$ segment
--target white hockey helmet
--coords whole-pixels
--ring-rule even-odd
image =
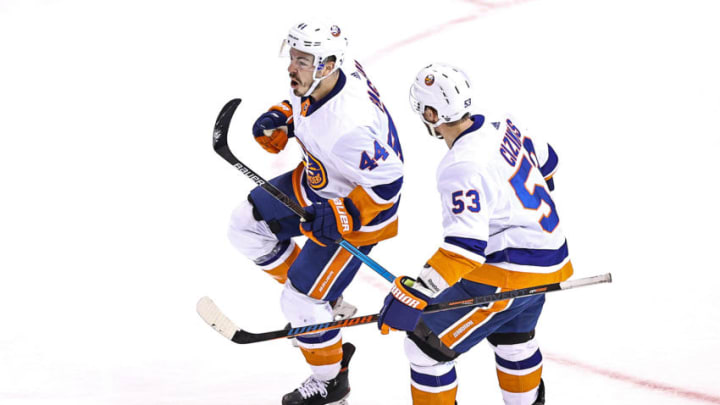
[[[469,78],[462,70],[450,65],[439,63],[434,63],[419,71],[410,89],[409,94],[411,107],[431,129],[431,134],[441,139],[433,129],[444,123],[456,122],[469,113],[472,103],[472,89]],[[426,107],[431,107],[436,110],[439,117],[437,122],[430,122],[425,119],[424,112]]]
[[[330,73],[334,72],[341,67],[343,63],[348,42],[347,38],[338,25],[332,24],[325,21],[306,21],[293,25],[290,29],[287,37],[283,42],[280,52],[281,56],[289,56],[290,47],[314,56],[313,64],[314,70],[313,77],[314,81],[305,96],[309,96],[323,78],[316,78],[316,73],[324,67],[324,63],[328,57],[333,56],[336,58],[334,68]]]

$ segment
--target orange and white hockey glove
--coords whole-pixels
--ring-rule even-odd
[[[360,212],[349,198],[336,198],[328,200],[322,200],[306,208],[306,212],[312,217],[312,220],[300,223],[300,231],[306,236],[321,246],[325,246],[336,243],[343,238],[345,234],[358,230],[361,226]]]
[[[256,141],[267,151],[271,153],[279,153],[286,146],[289,137],[294,136],[293,131],[293,126],[292,107],[288,101],[284,101],[272,107],[267,112],[262,114],[255,122],[253,126],[252,131]]]

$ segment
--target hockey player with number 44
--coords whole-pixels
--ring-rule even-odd
[[[444,140],[449,150],[437,168],[437,188],[441,198],[444,241],[415,279],[405,276],[397,278],[380,311],[378,325],[384,334],[393,329],[406,330],[405,351],[411,367],[411,393],[414,405],[454,405],[458,387],[453,360],[487,338],[495,352],[497,375],[505,405],[544,404],[545,390],[542,374],[542,356],[535,338],[535,328],[544,304],[544,294],[495,302],[488,305],[422,315],[423,308],[430,303],[456,301],[503,291],[566,281],[573,272],[555,204],[550,194],[554,187],[552,178],[558,163],[557,155],[547,143],[519,128],[514,118],[507,115],[472,115],[473,99],[471,82],[463,71],[445,64],[432,64],[419,72],[410,90],[411,105],[433,135]]]
[[[260,187],[253,189],[248,198],[233,212],[228,236],[237,249],[252,260],[267,274],[282,284],[281,309],[293,328],[334,320],[335,316],[350,317],[356,308],[340,304],[342,293],[355,276],[362,262],[337,244],[342,238],[367,255],[374,245],[397,234],[400,191],[403,180],[403,159],[397,132],[390,115],[359,62],[345,60],[347,40],[339,26],[321,22],[304,22],[291,26],[280,53],[289,58],[288,72],[291,91],[289,99],[279,103],[260,115],[253,127],[254,139],[268,152],[279,153],[291,138],[295,138],[302,149],[303,161],[296,169],[270,180],[273,185],[303,207],[313,220],[304,222],[292,211]],[[352,344],[344,343],[339,329],[298,337],[297,342],[313,374],[296,389],[283,397],[282,405],[310,405],[341,404],[349,394],[348,364],[355,350]],[[302,250],[293,238],[304,235],[308,237]]]

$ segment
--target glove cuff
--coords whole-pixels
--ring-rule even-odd
[[[424,293],[433,298],[449,287],[448,283],[437,270],[428,264],[426,264],[417,278],[417,282],[427,289],[427,292],[423,291]],[[414,288],[418,289],[417,284]]]
[[[292,116],[292,107],[289,102],[285,100],[285,101],[271,107],[268,111],[277,111],[284,115],[286,119],[286,123],[290,123],[293,121]]]

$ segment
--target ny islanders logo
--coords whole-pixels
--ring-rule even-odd
[[[332,27],[331,25],[330,31],[333,37],[337,37],[341,34],[341,30],[340,29],[337,25],[333,25]]]
[[[434,75],[430,74],[426,76],[424,81],[427,86],[430,86],[435,83],[434,82],[435,80]]]
[[[304,161],[306,177],[308,185],[313,189],[318,190],[323,189],[327,184],[328,180],[326,170],[321,161],[308,152],[306,150],[306,156]]]

